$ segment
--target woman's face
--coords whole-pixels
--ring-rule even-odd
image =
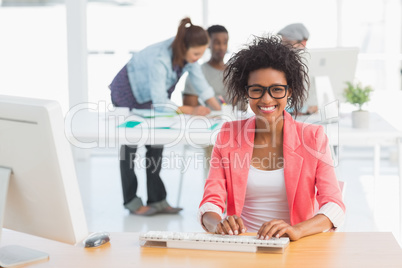
[[[188,49],[185,55],[185,60],[189,63],[193,63],[197,61],[201,58],[208,46],[208,44],[207,44],[203,46],[191,47]]]
[[[252,110],[256,115],[258,119],[263,119],[267,120],[270,124],[275,122],[278,118],[282,118],[283,112],[287,104],[287,100],[291,95],[291,91],[289,88],[283,98],[279,99],[272,98],[267,91],[264,94],[260,99],[253,99],[249,98],[249,105]],[[250,72],[247,85],[257,85],[261,86],[266,87],[277,85],[287,85],[287,81],[285,77],[285,73],[271,68],[263,68],[265,69],[260,69]],[[275,87],[271,90],[276,90]],[[281,89],[278,87],[278,91]]]

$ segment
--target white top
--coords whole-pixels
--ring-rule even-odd
[[[257,232],[263,223],[276,219],[280,219],[290,224],[290,217],[284,177],[284,168],[270,171],[260,170],[251,165],[249,171],[245,200],[241,216],[245,225],[249,232]]]

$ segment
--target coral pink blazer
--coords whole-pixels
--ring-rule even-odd
[[[316,202],[320,207],[329,202],[337,203],[345,212],[345,207],[342,201],[342,195],[335,175],[327,137],[322,126],[307,124],[295,121],[290,114],[284,111],[283,147],[284,163],[284,174],[291,225],[307,220],[313,217],[317,211]],[[241,215],[245,198],[249,169],[253,151],[255,130],[255,117],[244,120],[228,122],[224,124],[217,138],[212,154],[210,163],[211,167],[204,189],[204,195],[199,207],[208,202],[220,207],[224,211],[227,199],[227,215]]]

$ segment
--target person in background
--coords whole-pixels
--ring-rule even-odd
[[[244,111],[248,104],[256,116],[243,120],[226,122],[217,137],[212,154],[211,167],[204,189],[204,195],[199,207],[199,219],[202,226],[206,231],[226,235],[237,235],[248,231],[257,233],[258,239],[286,236],[293,240],[339,227],[344,221],[345,209],[340,188],[335,174],[327,138],[322,126],[295,121],[285,108],[290,105],[296,113],[303,105],[309,80],[302,54],[305,50],[296,50],[283,44],[278,35],[267,37],[256,37],[253,42],[230,58],[224,73],[224,80],[227,86],[229,103]]]
[[[284,44],[288,44],[294,47],[301,49],[305,48],[310,35],[309,32],[305,26],[301,23],[294,23],[286,26],[277,33],[282,37],[282,41]]]
[[[210,45],[209,45],[211,56],[208,62],[202,63],[201,68],[205,77],[209,84],[214,89],[215,97],[221,104],[225,103],[226,91],[223,82],[223,72],[225,67],[224,58],[227,52],[229,37],[227,29],[223,26],[219,25],[212,25],[207,30],[210,40]],[[187,77],[184,90],[183,91],[183,105],[196,106],[200,105],[199,98],[191,80]],[[205,164],[204,169],[206,174],[209,172],[209,162],[213,146],[208,146],[204,148]]]
[[[309,38],[310,34],[308,30],[303,23],[294,23],[286,26],[277,33],[282,37],[282,42],[287,45],[289,45],[297,49],[305,49]],[[311,87],[306,103],[305,107],[301,110],[301,114],[310,114],[314,113],[318,111],[317,100],[315,88]]]
[[[138,109],[154,109],[161,112],[174,110],[179,113],[198,115],[205,115],[209,113],[211,108],[218,111],[222,108],[214,97],[214,91],[205,79],[200,67],[197,61],[201,58],[209,44],[208,34],[202,27],[192,24],[190,18],[183,18],[179,25],[176,36],[149,46],[134,54],[127,64],[117,74],[110,85],[112,104],[117,107],[126,107]],[[162,158],[163,146],[155,146],[147,145],[146,160],[147,188],[148,198],[147,205],[143,204],[141,198],[136,195],[137,189],[137,178],[134,172],[134,160],[137,149],[136,145],[122,145],[120,149],[120,167],[124,205],[131,213],[138,215],[152,215],[158,213],[178,213],[181,209],[170,206],[166,200],[167,193],[160,177]],[[179,79],[184,72],[188,72],[191,80],[200,98],[208,104],[210,108],[203,106],[192,106],[184,105],[180,107],[170,100],[172,94]]]
[[[207,30],[210,40],[210,44],[209,46],[211,54],[209,61],[202,64],[201,68],[205,77],[209,84],[213,88],[215,93],[215,97],[220,101],[224,101],[226,93],[223,82],[223,71],[225,67],[224,58],[227,52],[229,37],[227,29],[223,26],[219,25],[212,25]],[[185,83],[185,87],[183,93],[183,105],[187,105],[195,107],[199,105],[198,95],[192,83],[191,79],[187,78]]]

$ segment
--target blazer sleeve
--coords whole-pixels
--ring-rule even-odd
[[[204,188],[204,193],[203,198],[199,206],[200,208],[206,203],[211,203],[216,206],[220,208],[222,213],[226,207],[225,204],[227,196],[227,182],[225,173],[225,169],[228,168],[224,161],[228,162],[222,154],[222,146],[225,134],[228,123],[226,122],[222,127],[220,132],[217,137],[213,150],[211,157],[210,164],[210,170]]]
[[[336,204],[345,212],[345,206],[342,200],[342,194],[339,185],[338,181],[335,174],[328,137],[326,135],[322,126],[319,126],[315,134],[316,150],[315,152],[317,160],[316,181],[317,195],[316,197],[319,207],[320,208],[326,204],[332,202]]]

